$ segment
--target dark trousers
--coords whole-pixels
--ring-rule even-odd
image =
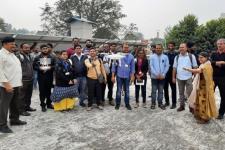
[[[93,99],[96,98],[96,104],[99,105],[102,103],[102,92],[101,85],[97,79],[95,79],[87,78],[88,95],[88,107],[91,107],[93,103]]]
[[[19,88],[19,111],[22,112],[26,111],[26,109],[30,108],[32,95],[33,89],[33,82],[32,80],[30,81],[23,81],[23,86]]]
[[[214,79],[215,87],[216,88],[218,86],[221,98],[220,106],[219,111],[219,113],[220,115],[224,115],[225,111],[225,76],[224,78],[220,78]]]
[[[5,88],[1,87],[0,88],[0,126],[4,126],[7,125],[8,110],[10,110],[10,114],[9,116],[10,120],[18,120],[19,118],[18,101],[19,92],[19,88],[17,87],[13,89],[15,90],[11,93],[6,92]]]
[[[108,94],[107,96],[110,102],[111,101],[113,100],[112,96],[113,94],[113,85],[114,85],[112,81],[111,82],[111,77],[112,77],[110,73],[108,76],[107,74],[107,80]],[[102,101],[105,101],[105,94],[106,84],[102,83],[104,84],[101,84],[102,90]]]
[[[172,92],[172,105],[176,105],[176,98],[177,100],[176,91],[176,82],[175,85],[172,81],[172,77],[168,77],[165,79],[164,88],[164,93],[165,101],[168,105],[170,103],[169,98],[169,84]]]
[[[147,79],[144,80],[144,85],[136,85],[135,83],[135,93],[136,103],[139,103],[139,92],[141,88],[142,99],[143,97],[143,103],[147,102],[146,101],[146,87]]]
[[[51,99],[50,99],[52,84],[53,86],[53,82],[50,78],[49,80],[46,78],[40,78],[39,80],[38,78],[39,90],[39,95],[41,104],[40,105],[41,107],[45,107],[46,105],[49,106],[51,105]],[[46,99],[46,103],[45,101]]]

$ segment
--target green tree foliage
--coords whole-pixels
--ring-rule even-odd
[[[53,7],[51,7],[47,2],[44,7],[45,8],[40,8],[42,9],[42,13],[41,15],[43,23],[43,29],[49,33],[49,34],[58,35],[69,35],[70,33],[70,25],[67,21],[70,17],[77,16],[79,16],[87,19],[96,23],[94,26],[94,37],[97,38],[109,38],[116,37],[116,33],[117,33],[121,26],[120,22],[119,21],[120,19],[126,16],[126,15],[121,12],[122,7],[117,0],[60,0],[55,3]]]
[[[195,33],[198,28],[198,19],[193,15],[188,15],[184,17],[185,18],[178,23],[180,24],[175,25],[171,30],[166,32],[168,32],[166,36],[166,40],[169,41],[173,41],[177,43],[178,44],[184,42],[191,41],[196,42],[197,40],[195,34]]]
[[[223,18],[208,21],[205,25],[198,25],[198,20],[195,16],[191,15],[187,15],[189,16],[185,16],[183,20],[179,22],[180,23],[171,28],[168,28],[167,31],[166,37],[165,37],[167,42],[170,41],[175,41],[178,46],[181,42],[186,42],[190,41],[194,42],[199,50],[215,50],[216,48],[215,41],[220,38],[225,38],[225,19]]]

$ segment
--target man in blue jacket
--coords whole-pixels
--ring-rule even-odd
[[[151,78],[152,82],[152,102],[151,109],[155,109],[156,101],[157,98],[158,102],[158,107],[162,109],[163,110],[165,110],[165,106],[162,104],[163,98],[163,93],[165,78],[167,71],[168,73],[169,65],[169,61],[167,56],[162,53],[163,49],[163,47],[161,44],[157,44],[155,53],[151,56],[150,61]],[[157,93],[158,90],[158,95]],[[156,96],[157,95],[159,96]]]

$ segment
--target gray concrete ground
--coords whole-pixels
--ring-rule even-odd
[[[147,100],[148,108],[144,108],[140,107],[131,111],[126,110],[124,107],[117,111],[111,106],[107,105],[103,111],[95,109],[89,113],[85,109],[78,107],[70,112],[54,112],[53,110],[49,110],[45,113],[41,113],[39,105],[38,91],[34,91],[32,106],[38,109],[38,111],[33,113],[31,117],[20,117],[29,123],[25,126],[21,127],[11,127],[14,132],[13,134],[0,134],[0,150],[74,150],[78,149],[91,150],[146,150],[197,150],[225,150],[225,121],[212,120],[209,124],[203,125],[199,125],[188,111],[188,109],[182,112],[178,113],[174,110],[167,109],[163,111],[158,108],[155,110],[150,110],[150,99]],[[134,103],[134,88],[132,85],[131,90],[131,99],[133,105]],[[150,88],[149,86],[147,93],[150,94]],[[218,93],[215,99],[219,100]]]

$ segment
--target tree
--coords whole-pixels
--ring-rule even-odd
[[[0,18],[0,30],[1,32],[5,32],[6,31],[5,26],[5,24],[4,19]]]
[[[125,40],[143,40],[144,38],[143,34],[139,32],[138,33],[138,28],[136,24],[134,23],[130,23],[130,25],[128,26],[123,26],[123,32],[122,30],[123,34],[124,37],[122,38]]]
[[[179,22],[180,23],[176,25],[170,29],[169,28],[169,32],[167,28],[166,42],[167,41],[173,41],[177,43],[178,44],[183,43],[181,42],[186,42],[191,41],[196,42],[197,40],[195,33],[198,28],[198,19],[193,15],[188,15],[184,17],[184,19]]]
[[[96,38],[109,38],[116,37],[115,33],[117,33],[121,26],[120,22],[119,21],[120,19],[126,16],[126,15],[121,12],[122,7],[117,0],[72,0],[74,1],[68,0],[60,0],[55,3],[53,7],[51,7],[47,2],[44,7],[45,8],[41,8],[42,10],[42,15],[41,13],[42,21],[44,22],[42,26],[43,26],[44,31],[48,31],[49,34],[58,35],[68,35],[69,32],[70,34],[70,24],[66,21],[70,18],[74,16],[77,16],[85,18],[91,21],[97,23],[92,27],[94,27],[94,31],[93,31],[95,39]]]

